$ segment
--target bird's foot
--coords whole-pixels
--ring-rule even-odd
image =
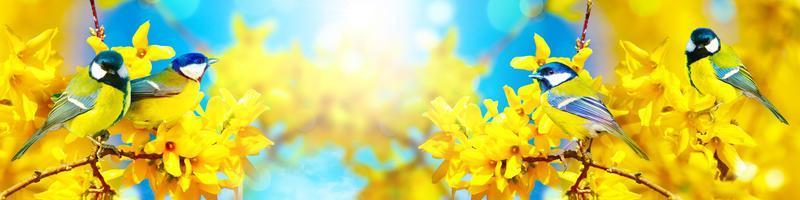
[[[95,151],[95,155],[98,159],[102,157],[102,155],[105,150],[109,150],[115,155],[116,155],[120,156],[121,154],[119,150],[113,145],[105,143],[106,140],[107,142],[108,136],[108,132],[104,130],[105,134],[101,133],[103,132],[97,134],[96,137],[91,137],[87,136],[87,138],[91,141],[97,146],[97,150]]]

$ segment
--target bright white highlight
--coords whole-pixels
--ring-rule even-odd
[[[694,45],[693,41],[689,40],[687,43],[686,48],[686,52],[693,52],[696,48],[695,43]]]
[[[86,105],[85,104],[81,102],[76,99],[72,98],[68,98],[67,100],[71,103],[85,110],[88,109]]]
[[[738,67],[734,69],[725,74],[722,78],[722,79],[726,79],[739,72],[740,70],[740,68]]]
[[[200,63],[198,64],[191,64],[184,66],[180,68],[181,72],[186,76],[194,80],[198,80],[203,75],[207,65],[206,63]]]
[[[145,82],[157,90],[161,90],[159,86],[157,86],[159,85],[153,82],[154,81],[147,80]]]
[[[785,176],[783,171],[779,169],[771,169],[766,172],[765,173],[764,178],[768,189],[773,190],[777,189],[783,186],[785,182]]]
[[[118,76],[123,78],[127,78],[128,76],[127,68],[125,66],[121,66],[117,71]]]
[[[552,86],[557,86],[571,78],[573,76],[569,73],[556,73],[558,74],[546,75],[545,77]]]
[[[422,29],[424,30],[418,30],[415,34],[415,40],[418,47],[422,50],[427,51],[425,52],[430,51],[437,47],[440,43],[441,42],[441,38],[432,30],[426,29]]]
[[[714,39],[710,41],[708,45],[705,46],[706,50],[711,53],[717,53],[715,52],[719,51],[720,46],[719,41],[717,38],[714,38]]]
[[[90,67],[90,74],[94,79],[98,80],[104,77],[107,73],[99,64],[93,62],[91,66]]]
[[[574,97],[570,98],[564,100],[557,105],[558,108],[561,109],[570,103],[575,101],[579,99],[580,98]]]
[[[441,0],[437,0],[432,2],[428,5],[427,10],[428,19],[432,21],[435,25],[442,25],[446,24],[452,20],[453,16],[453,10],[452,6],[449,2]]]

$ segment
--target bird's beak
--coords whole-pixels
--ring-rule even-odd
[[[213,64],[219,61],[219,59],[215,58],[209,58],[208,63],[209,64]]]
[[[529,77],[530,78],[538,79],[542,79],[545,78],[541,75],[537,73],[532,73],[534,74],[530,74]]]

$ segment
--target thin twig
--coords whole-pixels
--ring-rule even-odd
[[[95,157],[92,162],[89,163],[92,169],[93,175],[94,176],[100,181],[101,185],[102,192],[108,192],[112,194],[112,196],[115,192],[107,182],[100,171],[100,169],[97,163],[100,159]]]
[[[529,162],[551,162],[556,160],[560,160],[560,158],[567,158],[576,160],[584,163],[586,170],[590,167],[600,169],[609,173],[615,174],[632,180],[639,184],[644,185],[661,194],[669,199],[678,199],[678,197],[664,188],[651,181],[647,179],[643,178],[641,173],[632,173],[626,172],[622,170],[604,166],[594,162],[589,158],[582,156],[576,151],[566,151],[559,155],[551,155],[544,157],[529,157],[523,158],[524,161]]]
[[[593,2],[592,0],[587,0],[586,7],[585,16],[582,30],[580,38],[576,40],[576,50],[578,51],[584,48],[586,44],[586,37],[588,26],[588,24],[591,12],[591,9]]]
[[[32,184],[40,181],[45,178],[64,172],[69,171],[77,167],[98,162],[102,158],[108,155],[118,155],[122,157],[126,157],[132,159],[159,159],[163,156],[159,154],[138,154],[135,152],[127,152],[123,151],[118,154],[111,149],[103,149],[100,153],[91,155],[79,160],[73,162],[69,164],[65,164],[61,166],[42,171],[35,171],[33,175],[21,182],[16,184],[0,193],[0,199],[4,199],[16,192]]]
[[[590,168],[591,162],[590,160],[586,159],[581,159],[582,167],[581,172],[575,182],[570,188],[569,193],[574,194],[582,194],[581,190],[580,185],[581,182],[588,177],[588,172]]]
[[[97,13],[95,4],[95,0],[89,0],[91,6],[93,18],[94,26],[93,30],[91,27],[90,30],[91,34],[97,37],[102,41],[104,41],[105,35],[104,27],[100,26],[99,19]]]
[[[626,172],[620,169],[613,168],[607,167],[594,163],[590,163],[590,166],[596,168],[606,171],[606,172],[622,176],[635,181],[636,183],[644,185],[658,192],[664,196],[670,199],[677,199],[677,197],[673,194],[664,188],[658,185],[647,179],[643,178],[641,173],[632,173]]]

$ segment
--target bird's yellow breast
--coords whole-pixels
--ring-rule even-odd
[[[202,97],[199,92],[200,84],[194,81],[187,81],[186,85],[181,92],[176,95],[167,97],[151,98],[142,99],[134,102],[128,114],[129,119],[131,119],[137,128],[152,128],[165,121],[171,121],[176,119],[193,110],[198,104]]]
[[[67,123],[66,122],[66,127],[70,132],[66,139],[68,143],[79,137],[90,136],[110,127],[115,123],[120,116],[124,114],[130,104],[130,95],[127,94],[111,86],[103,84],[97,97],[93,108],[90,110],[82,114],[77,116]]]
[[[716,97],[718,101],[727,102],[731,102],[741,93],[736,88],[718,79],[715,71],[708,57],[695,61],[690,65],[691,79],[698,90],[704,94]]]
[[[547,116],[558,126],[565,132],[569,135],[575,138],[580,139],[586,138],[591,136],[589,131],[586,127],[590,124],[588,120],[573,114],[563,111],[551,106],[547,101],[549,97],[549,92],[544,93],[541,99],[541,107]]]

